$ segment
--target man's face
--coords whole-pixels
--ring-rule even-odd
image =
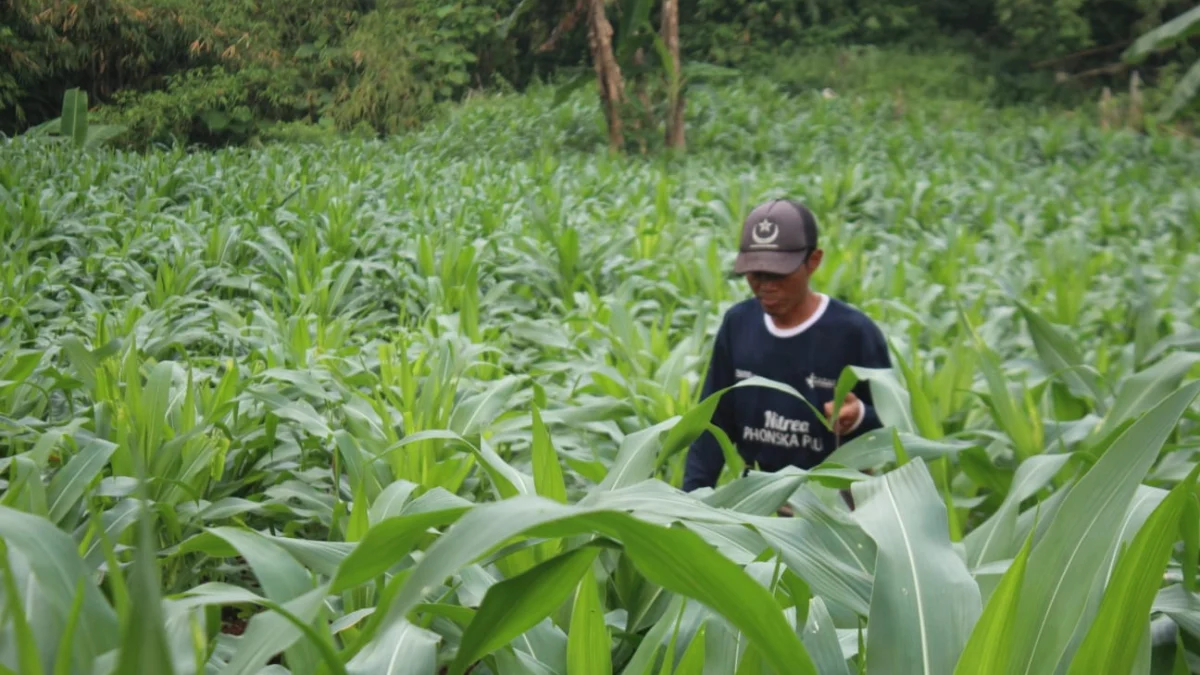
[[[789,275],[778,275],[761,272],[751,272],[746,274],[747,281],[753,293],[763,307],[765,312],[773,317],[784,318],[791,316],[800,309],[807,296],[810,278],[820,264],[821,250],[812,253],[807,261]]]

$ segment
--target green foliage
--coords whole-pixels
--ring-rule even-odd
[[[130,129],[129,139],[136,145],[177,142],[243,142],[258,134],[263,120],[297,118],[296,106],[302,103],[289,78],[281,77],[265,65],[251,65],[231,71],[225,66],[194,68],[169,77],[165,89],[140,92],[122,92],[115,97],[113,106],[101,112],[105,117]]]
[[[64,91],[85,89],[95,120],[130,126],[119,142],[139,148],[159,143],[239,144],[271,138],[278,125],[382,134],[405,131],[433,118],[444,105],[481,91],[505,92],[554,78],[592,89],[585,14],[575,0],[332,0],[218,0],[195,4],[181,0],[96,0],[89,2],[17,0],[0,5],[0,133],[14,134],[56,118]],[[680,5],[685,87],[697,81],[698,65],[722,65],[775,73],[786,86],[847,89],[850,82],[869,82],[863,88],[916,91],[915,78],[1002,104],[1034,101],[1070,106],[1093,105],[1102,86],[1126,90],[1129,73],[1112,67],[1117,48],[1192,6],[1189,0],[1117,0],[1099,4],[1074,0],[864,0],[852,4],[830,0],[699,0]],[[618,42],[630,47],[618,55],[631,87],[623,112],[629,145],[645,148],[659,137],[665,79],[651,28],[658,26],[658,3],[623,0],[607,4]],[[1199,76],[1187,72],[1197,55],[1185,42],[1175,52],[1161,53],[1139,67],[1147,102],[1173,113]],[[827,56],[859,44],[924,54],[919,71],[901,71],[884,61],[867,70],[857,64],[828,67]],[[969,79],[950,83],[948,71]]]
[[[1166,22],[1138,38],[1123,54],[1126,61],[1132,63],[1143,63],[1152,52],[1172,48],[1200,31],[1200,4],[1190,10]],[[1200,59],[1197,59],[1179,79],[1174,79],[1162,89],[1171,91],[1170,97],[1160,109],[1160,115],[1169,121],[1200,96]]]
[[[833,0],[755,0],[749,3],[730,0],[699,0],[681,5],[681,40],[685,49],[699,59],[730,65],[776,60],[782,56],[810,46],[851,43],[895,43],[937,29],[936,18],[920,0],[871,0],[850,4]]]
[[[683,20],[684,47],[694,59],[780,72],[779,77],[795,81],[798,73],[811,73],[815,66],[807,63],[813,56],[863,45],[917,51],[942,63],[922,68],[918,76],[940,80],[946,68],[956,69],[969,60],[972,81],[959,87],[987,90],[987,100],[994,103],[1040,102],[1073,107],[1094,103],[1104,85],[1118,90],[1128,87],[1128,72],[1113,66],[1120,47],[1163,20],[1161,16],[1188,9],[1191,0],[1121,0],[1095,4],[1080,0],[871,0],[849,3],[820,0],[761,0],[743,3],[726,0],[699,0]],[[1174,85],[1173,65],[1180,59],[1168,59],[1141,70],[1141,81],[1161,88]],[[901,70],[884,65],[870,76],[882,80],[882,73]],[[913,73],[894,73],[902,80],[914,79]],[[1186,68],[1192,61],[1183,53]],[[1077,79],[1071,73],[1086,73]]]
[[[879,48],[871,46],[847,47],[829,46],[805,48],[795,59],[777,59],[762,68],[762,72],[785,91],[799,95],[829,88],[836,95],[854,95],[866,93],[873,95],[894,96],[897,106],[949,101],[987,101],[996,94],[994,79],[983,65],[960,51],[948,49],[907,49],[900,47]]]
[[[621,673],[774,672],[1092,672],[1107,659],[1196,659],[1199,511],[1193,486],[1200,449],[1200,211],[1193,183],[1195,144],[1163,135],[1107,132],[1074,119],[947,100],[898,108],[886,89],[827,99],[761,77],[694,87],[690,154],[650,161],[609,156],[591,91],[576,92],[555,108],[556,86],[501,100],[473,99],[427,128],[394,138],[187,152],[174,148],[135,154],[29,137],[6,140],[0,159],[0,666],[19,673],[147,671],[257,673],[567,673],[571,665]],[[679,493],[685,449],[716,401],[696,398],[721,311],[748,293],[729,273],[740,220],[755,202],[785,193],[809,202],[820,217],[826,253],[814,286],[869,311],[891,341],[897,369],[850,373],[870,382],[888,428],[841,446],[817,469],[764,474],[728,467],[715,490]]]
[[[1045,59],[1071,52],[1091,45],[1090,27],[1087,19],[1080,11],[1085,4],[1085,0],[996,0],[995,15],[1007,34],[1013,49],[1025,51],[1034,58]]]
[[[349,127],[361,122],[369,123],[380,132],[388,133],[408,129],[427,119],[438,103],[457,99],[470,87],[478,59],[473,48],[481,44],[495,27],[496,12],[486,3],[463,2],[451,3],[446,0],[382,0],[374,11],[364,15],[353,32],[347,36],[344,49],[351,54],[356,67],[353,82],[337,93],[338,99],[330,111],[341,127]]]
[[[55,116],[64,91],[85,86],[92,102],[106,101],[118,91],[142,85],[183,65],[196,29],[183,14],[183,0],[144,0],[136,2],[105,0],[90,2],[15,0],[0,5],[0,132],[14,132]]]
[[[490,3],[393,0],[367,3],[351,0],[331,2],[275,0],[266,3],[235,0],[193,4],[172,0],[145,0],[133,5],[119,0],[100,0],[77,12],[67,2],[56,2],[49,10],[23,1],[0,11],[6,26],[0,34],[0,61],[10,66],[0,78],[0,128],[19,129],[30,116],[45,116],[41,92],[54,92],[56,97],[79,82],[89,82],[93,101],[101,105],[100,119],[127,124],[132,131],[123,140],[140,147],[157,142],[240,143],[259,136],[269,123],[301,120],[351,129],[364,125],[379,132],[398,131],[428,118],[438,103],[459,98],[470,86],[482,84],[498,65],[480,62],[479,54],[497,50],[493,32],[498,15]]]
[[[95,124],[90,121],[87,106],[87,93],[77,89],[71,89],[64,93],[60,116],[39,125],[25,132],[22,136],[35,139],[54,138],[64,139],[76,148],[99,146],[121,136],[128,128],[119,125],[105,124]]]

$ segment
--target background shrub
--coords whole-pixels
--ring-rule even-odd
[[[0,133],[15,134],[57,116],[64,91],[77,86],[86,90],[99,118],[129,125],[124,141],[132,146],[175,141],[213,145],[246,142],[274,125],[302,122],[329,128],[394,133],[427,121],[441,103],[459,100],[472,90],[505,90],[590,71],[583,7],[578,0],[217,0],[192,5],[189,0],[14,0],[0,7]],[[1103,87],[1127,91],[1131,69],[1119,61],[1122,48],[1143,32],[1192,6],[1191,0],[961,0],[698,0],[681,6],[681,39],[685,60],[773,72],[788,87],[835,87],[852,76],[883,92],[909,88],[916,78],[936,81],[934,88],[1003,103],[1038,102],[1071,105],[1095,101]],[[1172,86],[1196,54],[1195,40],[1178,45],[1138,66],[1148,102],[1162,98],[1152,88]],[[862,60],[863,50],[840,51],[847,46],[887,47],[920,55],[902,71],[891,59]],[[618,32],[641,0],[612,1],[611,18]]]

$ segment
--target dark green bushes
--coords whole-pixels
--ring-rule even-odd
[[[0,133],[13,135],[58,115],[64,91],[78,86],[86,91],[97,121],[124,124],[129,130],[120,141],[136,147],[158,142],[239,143],[306,125],[375,134],[399,132],[423,122],[443,103],[458,100],[471,90],[519,89],[538,79],[590,72],[583,5],[577,0],[213,0],[12,0],[0,4]],[[681,42],[684,59],[771,72],[789,89],[840,88],[856,83],[877,90],[984,98],[995,103],[1042,102],[1073,105],[1096,100],[1103,85],[1119,93],[1128,89],[1130,69],[1119,60],[1122,47],[1144,31],[1192,5],[1192,0],[697,0],[681,3]],[[1154,88],[1171,85],[1183,74],[1176,64],[1194,62],[1195,45],[1184,42],[1138,66],[1148,102],[1160,96]],[[842,51],[846,45],[873,45],[918,52],[911,62],[894,63],[862,50]],[[608,12],[617,31],[643,0],[612,0]]]
[[[76,86],[86,87],[92,101],[100,103],[99,118],[129,126],[128,141],[138,144],[177,140],[206,143],[243,142],[273,123],[303,121],[346,129],[363,127],[379,132],[394,132],[422,121],[439,102],[458,98],[470,85],[480,86],[494,64],[482,63],[479,55],[488,52],[499,14],[490,3],[472,0],[448,3],[435,0],[223,0],[185,5],[181,0],[94,0],[84,3],[20,1],[0,11],[3,28],[0,37],[0,132],[15,133],[57,114],[63,91]]]
[[[801,49],[810,54],[814,47],[854,45],[901,46],[937,54],[951,50],[974,59],[973,68],[993,103],[1043,102],[1072,105],[1095,100],[1105,85],[1117,92],[1128,88],[1130,69],[1120,62],[1121,49],[1142,33],[1196,4],[1192,0],[931,0],[699,0],[684,5],[682,42],[692,57],[727,65],[777,67],[780,58]],[[1191,63],[1186,43],[1138,71],[1144,84],[1161,87],[1178,76],[1171,63]],[[796,69],[810,73],[814,68],[797,63]]]

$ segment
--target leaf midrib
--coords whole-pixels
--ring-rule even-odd
[[[884,488],[896,517],[910,566],[912,578],[914,582],[914,594],[917,608],[923,666],[923,672],[931,673],[928,639],[923,599],[921,592],[915,557],[906,527],[890,482],[884,480]]]
[[[1099,520],[1098,514],[1102,512],[1116,497],[1116,491],[1110,491],[1099,508],[1092,511],[1093,516],[1077,542],[1066,562],[1059,570],[1059,574],[1047,605],[1047,611],[1043,613],[1036,632],[1036,636],[1028,654],[1024,675],[1029,675],[1039,645],[1043,635],[1045,626],[1050,617],[1052,608],[1062,587],[1067,571],[1071,569],[1072,564],[1088,535]],[[1137,467],[1131,467],[1120,475],[1122,481]]]

